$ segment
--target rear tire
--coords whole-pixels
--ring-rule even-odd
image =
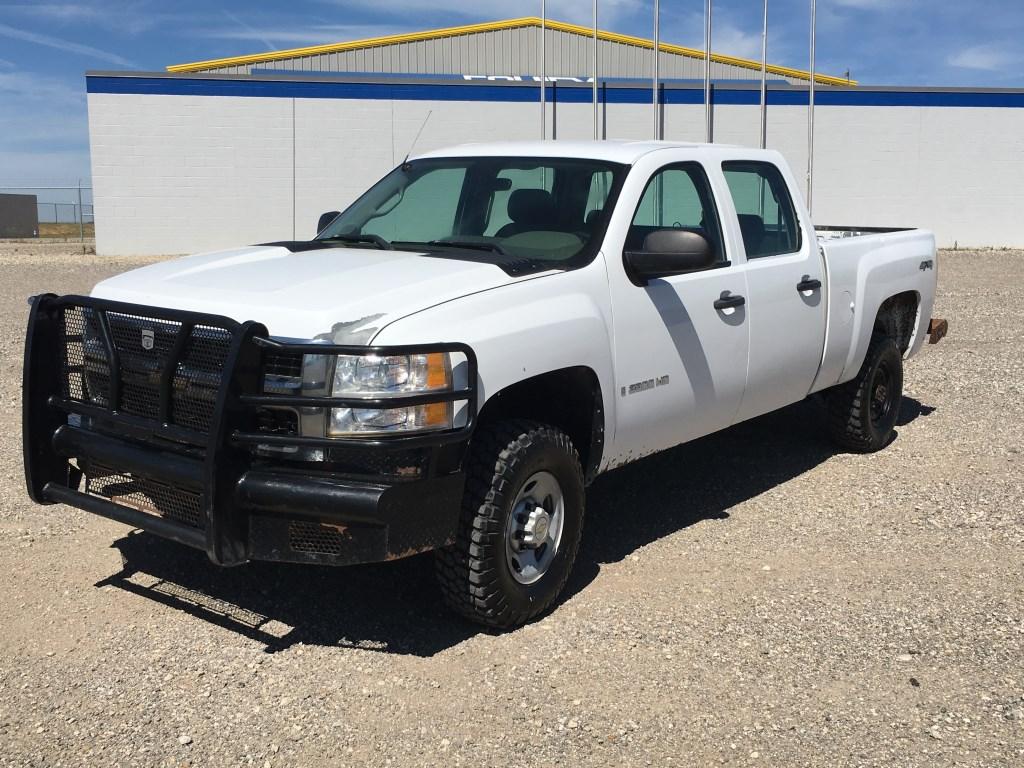
[[[834,441],[847,450],[860,453],[879,451],[891,442],[901,403],[903,387],[903,359],[895,340],[889,335],[875,334],[872,338],[864,361],[858,374],[853,380],[831,388],[825,392],[829,431]]]
[[[521,419],[482,426],[475,434],[469,455],[461,521],[455,544],[436,552],[436,572],[447,604],[461,615],[490,627],[508,629],[527,623],[548,608],[564,588],[577,554],[582,529],[585,495],[580,458],[567,435],[553,427]]]

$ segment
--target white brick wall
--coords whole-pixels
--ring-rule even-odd
[[[419,151],[467,141],[538,137],[539,109],[535,103],[304,99],[251,97],[123,95],[89,94],[89,115],[98,252],[102,254],[184,253],[274,240],[311,237],[320,212],[342,208],[404,158],[427,113],[432,113],[415,148]],[[1019,216],[1024,178],[1024,109],[920,107],[817,107],[813,217],[821,224],[927,227],[934,230],[943,246],[1024,246],[1024,224]],[[769,110],[768,144],[784,153],[800,180],[806,175],[806,108],[778,106]],[[714,115],[715,141],[756,146],[759,130],[758,106],[719,106]],[[649,138],[653,127],[650,105],[611,104],[606,117],[608,138]],[[705,136],[703,105],[668,105],[665,112],[665,138],[701,142]],[[592,109],[589,103],[557,105],[558,138],[591,138]]]
[[[89,114],[97,245],[99,254],[185,253],[292,236],[292,100],[261,98],[89,94]]]

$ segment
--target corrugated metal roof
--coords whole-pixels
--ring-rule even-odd
[[[218,70],[304,58],[412,43],[531,27],[540,28],[541,19],[536,16],[512,19],[351,41],[215,59],[168,66],[168,72],[192,72]],[[654,42],[643,38],[598,30],[598,40],[637,48],[653,50]],[[760,61],[713,53],[711,58],[714,63],[760,72]],[[592,38],[592,28],[548,19],[546,23],[548,30]],[[659,49],[662,54],[673,54],[684,57],[703,60],[704,52],[697,49],[660,42]],[[810,79],[809,72],[769,64],[767,70],[769,74],[805,81]],[[856,81],[816,73],[815,82],[824,85],[856,85]]]

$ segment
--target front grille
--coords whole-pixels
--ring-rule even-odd
[[[256,411],[256,425],[259,432],[275,435],[298,435],[298,415],[296,411],[290,409],[270,408],[261,408]]]
[[[99,342],[100,330],[97,315],[91,308],[69,307],[64,309],[62,320],[64,337],[61,385],[64,399],[104,406],[109,405],[109,365],[105,355],[99,355],[91,348],[87,355],[86,347],[94,348]]]
[[[197,325],[193,330],[183,358],[179,363],[174,378],[174,391],[172,416],[175,423],[204,432],[208,430],[214,414],[217,395],[220,385],[223,364],[227,357],[232,337],[226,330]]]
[[[147,318],[110,312],[107,316],[112,339],[119,358],[121,383],[121,408],[124,412],[143,417],[152,417],[158,413],[160,406],[160,377],[176,340],[181,324],[176,322],[159,321]],[[144,333],[152,333],[152,348],[148,349],[144,345]],[[105,360],[106,354],[104,348],[94,349],[95,345],[90,345],[89,352],[99,352]]]
[[[268,352],[265,357],[264,364],[264,371],[266,375],[301,379],[302,373],[303,357],[302,353],[274,352]]]
[[[184,326],[181,322],[69,305],[62,310],[62,327],[64,338],[61,378],[62,394],[68,400],[106,408],[116,407],[119,412],[159,422],[166,399],[166,423],[200,433],[208,432],[212,423],[225,362],[232,342],[232,333],[227,329],[202,325]],[[118,363],[114,372],[109,351],[103,335],[102,314],[104,314]],[[113,404],[112,376],[116,376],[120,387],[119,403]],[[163,387],[169,387],[169,395],[165,394]],[[188,338],[178,339],[183,332]],[[171,364],[175,369],[168,375]]]
[[[341,554],[349,537],[345,534],[343,526],[324,525],[319,523],[303,521],[292,521],[288,526],[289,545],[292,551],[316,554],[333,555]]]
[[[201,529],[205,527],[201,515],[200,494],[190,489],[177,487],[158,479],[119,471],[93,461],[88,463],[86,474],[86,492],[138,510],[168,518],[191,527]]]

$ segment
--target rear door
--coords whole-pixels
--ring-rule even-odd
[[[812,226],[802,227],[785,178],[777,166],[768,161],[724,161],[722,168],[737,216],[747,263],[746,272],[749,312],[750,346],[746,388],[736,420],[742,421],[801,400],[808,394],[817,373],[824,345],[826,309],[823,266],[816,240],[804,233],[814,231]]]

